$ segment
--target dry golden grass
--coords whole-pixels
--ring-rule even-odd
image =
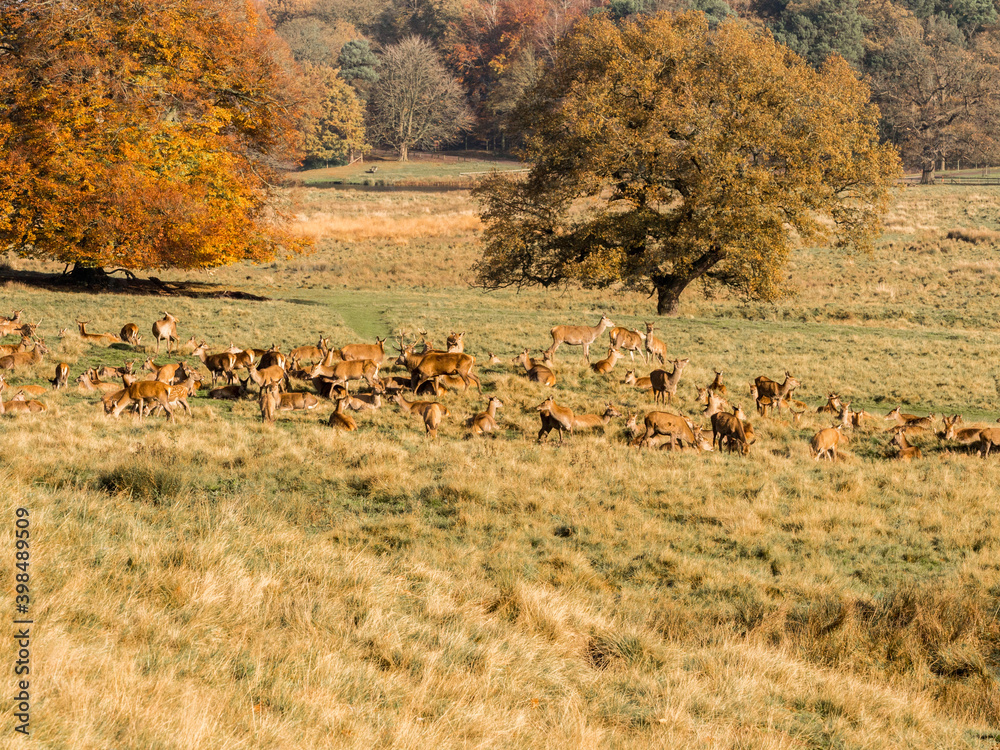
[[[414,238],[453,236],[476,231],[482,226],[478,216],[471,208],[461,212],[401,218],[385,214],[353,217],[346,217],[325,213],[297,216],[291,226],[293,232],[315,240],[326,239],[356,242],[362,241],[385,240],[403,244]]]

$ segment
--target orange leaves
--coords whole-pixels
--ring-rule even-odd
[[[16,85],[0,94],[0,106],[9,130],[0,132],[0,185],[14,180],[14,163],[28,166],[0,225],[0,238],[25,255],[54,257],[62,261],[133,268],[208,267],[246,259],[270,259],[278,248],[291,249],[301,246],[273,226],[269,200],[269,157],[280,156],[291,148],[296,93],[271,34],[249,3],[232,0],[177,0],[173,2],[84,0],[68,5],[27,0],[0,10],[0,33],[11,52],[6,59]]]

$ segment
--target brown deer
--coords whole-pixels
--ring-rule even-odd
[[[628,385],[631,385],[638,390],[651,390],[652,386],[651,378],[647,376],[637,378],[634,370],[627,370],[625,379],[621,382]]]
[[[574,415],[571,409],[555,404],[553,395],[549,397],[536,408],[540,412],[541,425],[536,442],[540,443],[554,428],[558,431],[559,442],[562,443],[564,431],[572,432]]]
[[[674,368],[672,372],[668,374],[663,370],[655,370],[650,373],[651,384],[654,396],[654,404],[664,400],[669,404],[676,395],[677,387],[683,370],[689,362],[689,358],[681,360],[673,360],[672,363]]]
[[[578,431],[598,428],[605,430],[612,418],[622,416],[610,402],[607,403],[605,411],[600,415],[594,414],[574,415],[572,421],[573,431]]]
[[[112,343],[122,343],[122,339],[118,336],[111,333],[93,334],[86,331],[85,326],[90,321],[77,321],[79,328],[79,334],[81,339],[91,344],[104,345],[108,345]]]
[[[43,340],[38,339],[32,351],[28,352],[20,352],[0,357],[0,370],[14,370],[23,367],[40,364],[45,356],[49,351],[46,347]]]
[[[168,354],[172,353],[173,343],[179,341],[177,334],[177,324],[179,320],[168,312],[163,312],[164,318],[160,320],[156,321],[152,324],[152,332],[156,340],[156,353],[158,354],[161,341],[167,340]]]
[[[462,378],[464,386],[464,390],[468,390],[469,382],[474,382],[481,396],[482,390],[480,379],[471,371],[476,361],[473,356],[463,353],[450,353],[431,351],[423,355],[415,353],[413,345],[409,344],[401,353],[396,363],[405,366],[411,373],[412,390],[415,394],[423,384],[444,375],[458,376]]]
[[[474,435],[481,435],[497,431],[498,427],[496,420],[496,411],[504,406],[503,402],[497,397],[490,397],[486,410],[475,415],[467,421],[467,426],[470,427]]]
[[[276,406],[277,410],[281,411],[310,410],[315,408],[319,405],[319,400],[316,395],[306,392],[292,392],[288,393],[280,393],[278,402]]]
[[[818,461],[820,457],[825,456],[832,461],[836,461],[837,449],[838,445],[845,439],[842,430],[842,425],[838,424],[836,426],[822,429],[812,438],[811,443],[812,450],[816,453],[815,460]]]
[[[232,385],[236,379],[234,371],[236,364],[236,354],[229,352],[223,352],[216,354],[208,354],[206,342],[202,341],[191,354],[198,357],[209,371],[212,378],[212,385],[215,386],[219,376],[225,377],[228,384]]]
[[[885,415],[884,420],[891,420],[900,425],[909,423],[921,419],[921,418],[916,415],[905,413],[901,413],[901,407],[897,407]]]
[[[446,341],[446,353],[464,353],[464,339],[465,331],[459,333],[451,332]]]
[[[139,381],[125,388],[113,409],[112,416],[119,417],[122,411],[132,402],[138,402],[139,419],[143,420],[145,401],[155,402],[161,405],[166,412],[171,423],[175,421],[173,410],[169,402],[170,388],[166,383],[155,381]]]
[[[61,362],[56,365],[55,372],[55,378],[50,381],[56,390],[67,387],[70,371],[68,363]]]
[[[330,416],[328,422],[329,426],[338,429],[346,431],[353,431],[357,430],[357,424],[353,417],[348,414],[344,413],[345,399],[337,399],[335,411]]]
[[[175,409],[179,407],[184,410],[188,417],[192,416],[191,410],[187,400],[190,393],[188,385],[186,384],[174,385],[169,386],[168,395],[167,400],[171,408]],[[157,403],[147,408],[147,415],[157,416],[163,409],[161,404]]]
[[[139,345],[141,341],[141,338],[139,334],[139,329],[137,325],[133,323],[127,323],[122,328],[119,336],[120,340],[135,347]]]
[[[542,383],[547,386],[554,386],[557,381],[554,373],[551,369],[544,365],[538,364],[534,364],[534,360],[530,359],[528,355],[528,350],[524,349],[520,355],[512,360],[513,363],[519,363],[523,365],[529,380]]]
[[[385,338],[380,338],[376,337],[376,344],[350,344],[343,347],[339,350],[339,355],[343,361],[370,360],[381,366],[385,358]]]
[[[416,401],[407,402],[400,393],[393,395],[393,399],[404,413],[416,414],[423,419],[427,436],[433,439],[437,438],[439,426],[443,418],[449,415],[448,409],[443,405],[437,402]]]
[[[782,408],[787,408],[791,411],[793,424],[797,425],[800,424],[801,418],[804,413],[810,409],[809,405],[804,402],[790,398],[779,400],[777,405],[779,414]],[[853,419],[857,417],[861,419],[855,419],[855,427],[861,427],[861,420],[866,416],[871,416],[864,412],[855,412],[851,414]]]
[[[354,396],[350,395],[343,386],[337,385],[333,387],[342,395],[337,396],[345,400],[347,408],[353,411],[375,411],[382,407],[382,394],[386,391],[379,381],[376,381],[373,392],[368,394],[361,394]]]
[[[724,371],[715,371],[715,377],[711,384],[708,387],[708,389],[719,395],[725,396],[727,391],[726,387],[722,382],[721,377]]]
[[[817,408],[817,413],[822,414],[824,413],[829,414],[839,414],[842,406],[839,395],[835,393],[830,393],[828,396],[828,400],[827,404]]]
[[[18,344],[0,345],[0,356],[6,356],[27,351],[28,346],[31,342],[31,338],[23,336]]]
[[[681,416],[667,412],[654,411],[647,414],[644,419],[644,433],[633,441],[633,445],[648,446],[652,445],[652,439],[659,435],[669,437],[669,445],[671,449],[675,448],[678,441],[701,451],[702,443],[697,434],[693,423]]]
[[[713,438],[713,447],[718,444],[718,450],[722,451],[724,439],[730,453],[736,448],[745,456],[749,451],[749,442],[742,416],[742,407],[738,405],[733,413],[721,412],[714,414],[711,419]]]
[[[77,382],[86,392],[100,391],[103,393],[112,393],[122,389],[118,383],[103,382],[98,379],[96,373],[93,369],[89,369],[78,377]]]
[[[722,412],[729,407],[728,401],[720,396],[716,395],[713,391],[706,389],[706,408],[701,415],[709,419],[716,414]]]
[[[600,360],[596,363],[590,365],[591,369],[598,374],[608,374],[613,369],[615,365],[622,356],[621,352],[617,348],[611,347],[606,358]]]
[[[26,400],[23,390],[19,390],[17,394],[9,401],[4,403],[0,410],[0,414],[7,413],[38,413],[46,411],[46,407],[42,402],[35,400]],[[0,380],[0,391],[3,391],[3,384]]]
[[[942,439],[947,440],[956,441],[963,445],[969,446],[979,440],[980,432],[984,429],[988,429],[984,426],[975,426],[959,429],[955,427],[962,422],[962,416],[957,414],[949,418],[944,416],[944,422],[945,430],[938,436]]]
[[[289,385],[286,372],[279,366],[275,365],[260,369],[252,364],[249,369],[249,377],[259,388],[262,391],[272,386],[278,387],[280,389],[287,389]]]
[[[18,331],[22,325],[21,318],[23,310],[14,310],[11,317],[0,318],[0,339]]]
[[[992,447],[1000,447],[1000,428],[991,427],[981,430],[979,434],[979,439],[978,454],[985,458],[989,455]]]
[[[95,371],[99,379],[105,379],[116,378],[128,374],[133,374],[134,359],[126,362],[121,367],[106,366],[103,365],[96,369]]]
[[[492,365],[502,364],[502,360],[491,351],[487,351],[487,364]]]
[[[784,383],[778,383],[764,376],[759,376],[754,382],[758,391],[758,398],[766,396],[771,398],[775,404],[784,399],[788,398],[795,389],[802,384],[786,370]]]
[[[250,366],[259,360],[253,349],[247,350],[242,350],[236,347],[231,343],[230,347],[225,351],[234,354],[235,360],[234,370],[244,369],[248,370]]]
[[[280,399],[280,392],[277,385],[273,385],[261,386],[258,400],[261,413],[262,422],[267,423],[274,423]]]
[[[589,365],[589,346],[602,334],[605,329],[614,327],[613,323],[606,315],[602,315],[600,322],[595,327],[560,325],[551,328],[552,344],[547,351],[550,356],[554,356],[555,352],[560,345],[564,344],[583,347],[583,355]]]
[[[247,387],[250,381],[249,377],[245,379],[239,379],[239,384],[229,385],[210,390],[208,396],[210,399],[233,400],[237,400],[243,397],[247,392]]]
[[[610,341],[611,347],[629,353],[632,363],[634,364],[635,353],[638,351],[643,358],[644,363],[648,364],[648,356],[644,349],[646,335],[636,330],[632,330],[622,327],[614,327],[609,332]]]
[[[187,378],[187,366],[186,361],[160,366],[155,365],[152,357],[148,357],[143,365],[143,369],[150,371],[151,375],[146,379],[162,382],[169,385],[178,384]]]
[[[309,375],[311,379],[323,378],[333,384],[342,383],[348,385],[353,380],[364,380],[372,387],[379,376],[380,365],[372,359],[365,360],[350,360],[335,362],[328,366],[321,364],[314,366]]]
[[[261,370],[276,366],[286,371],[286,358],[273,343],[271,348],[262,354],[259,359],[258,369]]]
[[[900,430],[895,433],[892,441],[899,449],[895,456],[896,460],[910,460],[916,458],[918,459],[922,457],[920,449],[909,444],[906,438],[904,430]]]
[[[328,338],[320,337],[316,346],[302,346],[292,349],[289,353],[289,358],[295,361],[315,363],[317,361],[323,362],[330,351]]]
[[[665,343],[656,337],[653,333],[655,326],[653,323],[645,322],[646,329],[645,348],[647,355],[647,362],[651,361],[653,357],[658,358],[661,365],[665,365],[667,361],[667,347]]]

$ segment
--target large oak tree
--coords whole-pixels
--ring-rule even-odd
[[[880,144],[876,132],[878,114],[865,87],[842,59],[834,55],[817,71],[765,32],[728,20],[712,30],[704,13],[654,15],[618,25],[602,16],[580,22],[558,47],[555,61],[513,111],[513,128],[527,136],[523,156],[533,167],[526,179],[501,175],[492,176],[476,192],[483,201],[484,254],[477,267],[479,283],[487,288],[576,282],[592,287],[620,286],[657,293],[659,314],[677,313],[680,294],[696,279],[709,279],[735,288],[750,298],[772,300],[783,295],[782,270],[794,244],[833,240],[868,249],[878,235],[899,160],[892,147]]]
[[[69,3],[24,0],[0,5],[0,213],[0,248],[92,268],[119,265],[132,270],[164,267],[205,268],[245,259],[264,260],[297,244],[280,229],[270,202],[273,158],[290,148],[296,123],[295,88],[273,32],[248,1],[232,0],[79,0]]]

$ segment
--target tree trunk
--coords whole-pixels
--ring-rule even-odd
[[[405,143],[399,147],[399,161],[402,162],[408,161],[408,147]]]
[[[102,267],[87,265],[78,262],[74,264],[69,276],[75,280],[84,284],[105,283],[107,279],[107,274]]]
[[[934,184],[934,177],[935,165],[933,160],[924,163],[922,167],[922,174],[920,184],[929,185]]]
[[[679,311],[679,297],[686,283],[682,285],[657,286],[657,314],[661,315],[676,316]]]
[[[662,315],[676,316],[679,311],[679,297],[689,284],[702,276],[725,257],[725,253],[720,247],[713,247],[707,251],[691,265],[690,269],[684,275],[674,274],[653,277],[652,280],[657,292],[657,314]]]

